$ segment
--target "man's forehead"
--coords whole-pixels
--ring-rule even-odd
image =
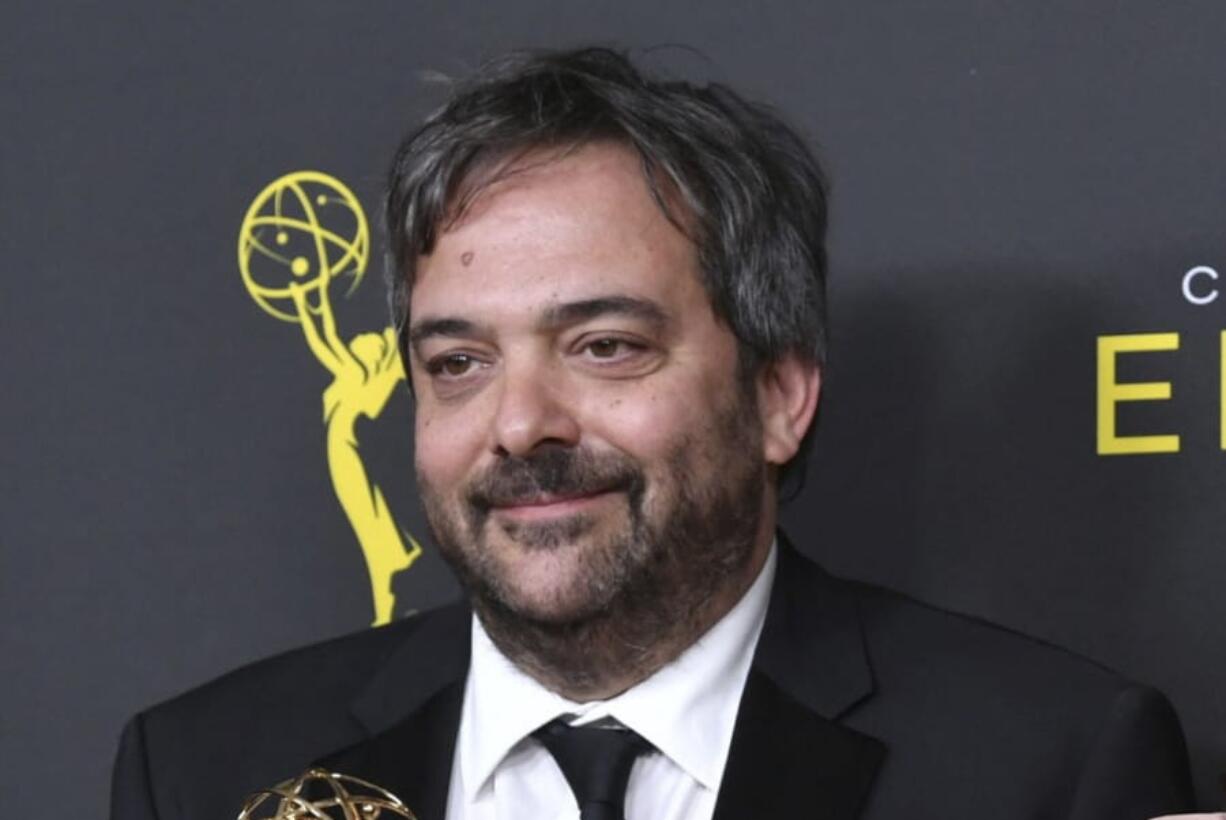
[[[447,217],[441,227],[440,240],[449,234],[459,233],[495,208],[506,198],[531,198],[540,203],[554,202],[568,203],[588,197],[597,189],[603,196],[593,204],[608,203],[612,195],[623,200],[640,200],[651,195],[640,157],[631,147],[615,141],[603,140],[568,146],[529,148],[479,165],[458,185],[447,210]]]
[[[698,272],[697,252],[690,240],[667,218],[647,186],[637,154],[624,146],[608,143],[587,145],[564,153],[522,157],[523,170],[506,176],[472,202],[464,218],[448,226],[429,253],[418,258],[410,296],[410,338],[492,332],[504,328],[543,330],[597,316],[616,315],[659,325],[707,300]]]

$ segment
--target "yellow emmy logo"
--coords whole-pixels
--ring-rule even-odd
[[[398,529],[380,488],[372,483],[360,455],[355,428],[359,417],[378,418],[397,384],[405,378],[393,328],[357,334],[347,344],[341,339],[332,307],[330,285],[341,276],[351,277],[347,295],[360,284],[370,255],[369,228],[363,209],[354,194],[339,180],[317,171],[298,171],[273,181],[254,199],[241,225],[238,246],[238,265],[248,293],[263,311],[279,320],[300,324],[308,347],[333,379],[322,395],[328,464],[335,493],[360,543],[370,578],[376,625],[390,622],[396,606],[391,584],[394,573],[410,567],[422,551],[416,540]]]

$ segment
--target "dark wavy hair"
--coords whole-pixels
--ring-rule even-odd
[[[694,242],[706,290],[716,312],[738,338],[742,374],[755,374],[762,363],[794,354],[821,366],[826,356],[825,297],[827,200],[825,175],[801,138],[767,107],[747,101],[726,87],[648,77],[621,52],[601,47],[563,51],[518,51],[488,63],[456,86],[449,100],[401,143],[390,170],[385,210],[390,242],[388,277],[390,307],[405,356],[411,292],[418,256],[430,254],[438,235],[462,215],[467,206],[515,157],[541,148],[567,150],[595,141],[616,141],[637,151],[651,193],[668,218]],[[813,434],[812,427],[781,477],[800,476]]]

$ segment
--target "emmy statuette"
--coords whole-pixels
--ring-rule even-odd
[[[391,820],[395,818],[418,819],[396,796],[378,786],[360,779],[319,769],[310,769],[298,777],[253,794],[246,799],[236,820]]]

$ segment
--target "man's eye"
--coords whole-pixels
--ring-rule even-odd
[[[611,358],[619,352],[621,345],[620,341],[615,339],[600,339],[590,343],[587,347],[588,351],[596,358]]]
[[[448,377],[460,377],[471,371],[478,363],[474,357],[466,354],[450,354],[431,360],[427,366],[427,371],[433,375],[442,375]]]
[[[584,348],[591,357],[597,359],[612,359],[632,353],[642,347],[623,339],[617,338],[600,338],[586,344]]]

